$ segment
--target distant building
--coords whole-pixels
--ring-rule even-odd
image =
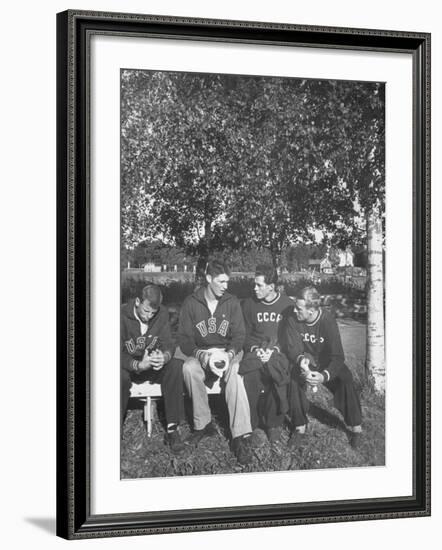
[[[309,259],[308,262],[308,266],[310,269],[317,270],[315,269],[320,270],[321,259]]]
[[[354,265],[354,254],[349,247],[344,251],[342,251],[342,250],[338,252],[339,258],[339,263],[338,267],[353,267]]]
[[[334,274],[334,270],[331,262],[327,254],[323,259],[311,259],[308,261],[308,265],[310,269],[317,270],[323,273],[330,274]]]
[[[156,265],[153,263],[149,262],[145,264],[144,263],[143,270],[146,272],[161,272],[161,266]]]
[[[328,255],[321,261],[320,266],[320,268],[321,272],[328,274],[333,274],[334,272],[334,270],[331,262],[328,256]]]

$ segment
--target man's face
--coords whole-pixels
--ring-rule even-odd
[[[312,320],[312,317],[314,313],[314,309],[312,308],[308,308],[307,309],[305,300],[301,299],[296,299],[296,304],[295,302],[294,310],[298,320],[302,322],[308,322]]]
[[[150,321],[158,311],[158,307],[157,309],[152,308],[148,300],[144,300],[142,303],[137,297],[135,304],[137,314],[140,320],[144,323],[148,323],[149,319]]]
[[[264,276],[261,275],[254,278],[254,291],[256,296],[258,300],[265,300],[274,290],[274,284],[266,284]]]
[[[206,279],[208,283],[208,286],[211,290],[214,295],[217,299],[221,298],[226,291],[228,286],[229,276],[226,274],[221,274],[214,277],[210,275],[206,275]]]

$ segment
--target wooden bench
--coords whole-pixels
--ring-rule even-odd
[[[151,437],[152,431],[152,399],[161,397],[162,396],[160,384],[147,381],[139,384],[133,382],[130,391],[130,397],[140,399],[146,400],[144,407],[144,420],[146,423],[147,433],[148,437]],[[219,394],[221,390],[220,384],[218,379],[211,388],[206,387],[208,394]]]

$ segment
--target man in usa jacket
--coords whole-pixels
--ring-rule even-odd
[[[139,382],[149,380],[160,384],[164,399],[167,428],[167,440],[173,452],[179,452],[185,448],[178,430],[179,422],[184,419],[182,360],[174,358],[175,347],[170,330],[168,309],[162,305],[162,294],[158,285],[150,284],[143,288],[140,296],[123,305],[121,309],[121,370],[121,429],[126,414],[132,381]]]
[[[214,379],[219,377],[228,409],[233,451],[240,463],[247,463],[252,460],[250,410],[243,382],[238,372],[245,335],[245,327],[239,300],[227,292],[230,270],[224,262],[212,261],[206,267],[206,284],[187,297],[182,306],[180,313],[178,338],[180,350],[186,357],[183,367],[184,381],[189,394],[192,400],[194,431],[190,440],[197,444],[202,438],[216,435],[217,431],[212,421],[206,386],[212,384]]]

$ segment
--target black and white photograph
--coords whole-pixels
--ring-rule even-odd
[[[3,290],[2,481],[2,546],[6,549],[65,550],[68,543],[90,550],[286,550],[432,549],[442,537],[442,347],[436,343],[442,331],[442,157],[442,32],[439,1],[397,3],[373,0],[367,6],[350,0],[302,2],[239,0],[112,0],[38,3],[26,1],[3,6],[1,95],[3,140],[2,177]]]
[[[121,385],[120,414],[120,477],[126,479],[354,468],[385,465],[385,405],[388,369],[385,359],[385,255],[388,243],[385,237],[385,82],[152,70],[120,69],[120,179]]]
[[[330,532],[330,523],[346,523],[347,536],[326,536],[321,542],[341,546],[343,540],[374,543],[351,527],[357,521],[422,518],[431,514],[430,375],[430,33],[412,28],[316,25],[182,16],[66,10],[57,16],[57,535],[69,539],[186,533],[274,527],[305,529],[309,545],[321,528]]]

